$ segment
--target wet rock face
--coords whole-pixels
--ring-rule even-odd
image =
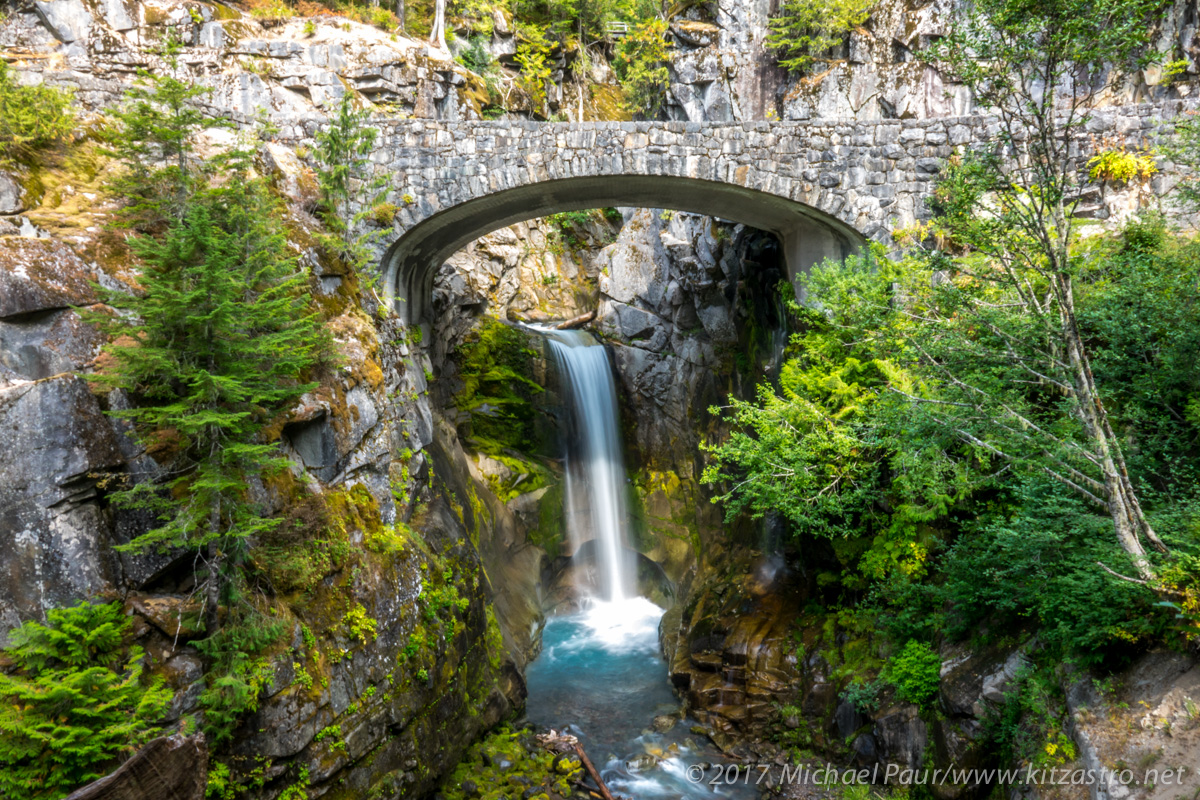
[[[497,230],[467,245],[453,256],[437,272],[433,291],[434,325],[429,354],[440,378],[446,377],[444,370],[452,367],[450,356],[482,315],[523,322],[569,321],[595,308],[596,284],[602,266],[599,248],[616,236],[618,225],[596,213],[586,220],[575,222],[546,219],[533,220]]]
[[[7,454],[0,462],[0,590],[0,630],[6,631],[26,619],[41,617],[44,608],[68,605],[80,598],[94,596],[119,586],[121,573],[105,509],[93,473],[115,468],[124,462],[111,422],[102,413],[98,403],[82,379],[70,374],[36,382],[23,382],[0,390],[0,430],[4,431]]]
[[[738,386],[733,362],[754,309],[746,304],[749,294],[757,297],[784,278],[771,239],[740,226],[731,226],[693,215],[640,210],[630,211],[617,242],[604,251],[604,272],[600,280],[601,301],[595,326],[609,341],[624,394],[639,464],[646,468],[674,472],[686,480],[698,478],[700,465],[698,447],[709,405],[722,402],[725,394]]]
[[[711,581],[692,589],[685,604],[665,615],[661,633],[673,684],[687,703],[688,711],[711,730],[710,737],[725,750],[748,740],[761,739],[779,720],[778,705],[796,702],[800,685],[794,644],[791,640],[793,621],[799,612],[794,587],[785,585],[787,580],[764,582],[756,580],[751,565],[743,565],[749,570],[741,582]]]

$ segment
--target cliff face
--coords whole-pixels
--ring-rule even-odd
[[[778,68],[764,46],[770,18],[778,12],[779,3],[768,0],[722,0],[690,7],[671,26],[677,52],[672,61],[671,113],[674,118],[696,121],[723,121],[768,119],[801,120],[820,118],[860,119],[918,119],[975,113],[971,93],[930,64],[923,63],[918,54],[947,33],[956,4],[950,0],[882,0],[874,5],[867,20],[850,32],[846,44],[837,47],[806,74],[796,76]],[[1177,0],[1163,17],[1154,47],[1175,54],[1186,62],[1182,80],[1165,78],[1157,66],[1121,81],[1108,92],[1107,103],[1116,104],[1188,98],[1195,92],[1195,77],[1200,74],[1200,46],[1195,35],[1199,12],[1194,0]]]
[[[338,355],[338,367],[319,376],[320,385],[273,427],[292,466],[281,476],[248,488],[266,514],[285,516],[299,532],[256,543],[251,569],[272,588],[271,604],[284,634],[260,659],[267,678],[256,707],[219,756],[250,796],[270,798],[293,786],[333,797],[415,797],[430,792],[471,741],[524,703],[523,666],[532,650],[540,556],[526,544],[511,513],[470,468],[456,437],[428,396],[429,359],[407,331],[344,269],[325,260],[314,240],[315,177],[292,149],[268,143],[258,164],[288,203],[287,231]],[[123,600],[152,673],[163,676],[176,693],[167,729],[195,710],[204,683],[188,597],[193,578],[189,553],[119,554],[114,548],[148,529],[150,520],[110,505],[107,486],[114,475],[152,480],[169,462],[169,454],[146,452],[107,411],[125,406],[124,395],[94,390],[81,375],[104,367],[101,335],[81,317],[88,310],[103,312],[94,285],[127,290],[137,278],[120,237],[105,230],[114,206],[103,187],[113,170],[89,131],[119,100],[139,69],[167,70],[157,51],[169,27],[184,38],[178,70],[213,90],[205,99],[212,114],[247,120],[263,109],[281,127],[320,115],[348,89],[408,114],[448,118],[473,112],[466,73],[445,54],[357,23],[323,17],[306,33],[302,21],[270,26],[227,6],[195,3],[54,0],[22,5],[0,23],[0,41],[23,83],[44,82],[74,89],[81,127],[73,142],[37,163],[0,173],[0,421],[7,450],[0,467],[0,642],[11,628],[52,608],[94,598]],[[213,129],[200,146],[219,146],[229,134]],[[433,598],[454,598],[450,610],[438,611]],[[374,621],[369,634],[353,626],[359,617]]]

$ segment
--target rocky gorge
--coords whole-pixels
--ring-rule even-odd
[[[169,763],[181,775],[207,774],[208,797],[421,798],[448,791],[446,778],[487,732],[523,714],[528,666],[538,654],[545,617],[570,605],[561,451],[563,391],[543,340],[523,326],[583,319],[612,359],[629,472],[630,531],[644,593],[667,607],[658,635],[680,711],[728,758],[780,765],[798,753],[861,767],[945,768],[996,764],[984,727],[1040,645],[1036,635],[978,645],[942,642],[936,702],[924,708],[885,689],[869,711],[846,699],[851,679],[875,679],[884,662],[874,637],[819,601],[844,557],[833,543],[801,552],[777,520],[726,519],[704,480],[705,446],[729,432],[711,407],[754,396],[758,383],[777,380],[797,321],[784,243],[770,233],[710,217],[646,207],[574,212],[517,223],[473,241],[436,269],[431,292],[432,325],[406,325],[373,284],[322,248],[312,135],[286,135],[321,126],[347,92],[397,121],[478,121],[495,99],[483,78],[434,45],[338,15],[272,19],[231,4],[158,0],[34,0],[12,8],[0,24],[0,44],[20,83],[71,89],[79,126],[62,151],[40,163],[8,165],[0,175],[0,429],[8,446],[0,474],[0,642],[22,623],[89,598],[119,601],[150,667],[174,694],[162,731],[175,734]],[[104,124],[140,70],[167,70],[160,46],[168,32],[181,40],[176,70],[210,90],[199,103],[208,117],[248,124],[258,115],[286,132],[258,150],[256,166],[286,203],[288,238],[336,354],[299,403],[271,427],[289,468],[246,487],[264,513],[290,522],[257,544],[250,567],[271,590],[272,613],[286,633],[257,659],[258,696],[217,757],[187,725],[205,686],[190,553],[122,551],[151,521],[110,501],[112,480],[153,481],[170,468],[170,453],[147,449],[118,416],[130,399],[84,378],[109,367],[92,315],[106,312],[102,290],[137,292],[137,268],[121,233],[110,227],[117,204],[105,188],[117,169],[105,152]],[[799,79],[777,68],[763,48],[770,2],[721,2],[686,5],[672,20],[668,118],[698,123],[825,119],[914,121],[974,113],[971,97],[911,53],[944,33],[949,3],[884,2],[819,75]],[[1156,647],[1112,675],[1064,667],[1056,675],[1070,768],[1186,766],[1200,748],[1195,706],[1200,673],[1190,655]],[[1158,35],[1187,61],[1181,81],[1146,71],[1113,93],[1110,104],[1189,102],[1197,65],[1194,6],[1180,2]],[[616,73],[602,60],[574,81],[564,55],[547,80],[547,109],[578,123],[618,118]],[[1087,204],[1098,220],[1123,221],[1169,187],[1163,177],[1150,188],[1110,187]],[[1030,788],[1032,795],[1157,798],[1183,796],[1167,785]],[[387,213],[360,219],[378,264],[398,208],[420,201],[397,188]],[[518,33],[501,14],[484,46],[502,64],[516,52]],[[495,438],[495,399],[519,409],[521,429]],[[504,114],[518,125],[539,113],[517,90]],[[1158,122],[1128,126],[1118,114],[1112,130],[1142,141],[1157,134]],[[989,785],[938,786],[940,800],[984,796]],[[233,135],[214,125],[200,145],[216,153]],[[502,362],[519,377],[489,378],[479,365]],[[112,797],[149,798],[153,790],[133,788]],[[371,158],[387,171],[388,153]]]

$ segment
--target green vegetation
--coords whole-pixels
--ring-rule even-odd
[[[169,690],[143,676],[143,651],[130,643],[130,623],[118,603],[96,605],[85,603],[69,608],[47,610],[47,623],[27,622],[10,633],[10,642],[3,655],[12,666],[0,673],[0,795],[35,800],[58,800],[80,784],[102,777],[114,767],[118,759],[158,733],[155,723],[165,715],[172,697]]]
[[[657,118],[666,106],[669,81],[667,37],[668,23],[661,19],[649,19],[639,23],[618,43],[613,64],[626,94],[626,106],[631,113],[650,119]]]
[[[661,5],[653,0],[449,0],[448,15],[469,32],[467,46],[458,48],[457,62],[485,78],[487,101],[481,103],[485,117],[503,113],[508,94],[497,89],[498,80],[512,80],[529,100],[529,109],[538,116],[548,117],[547,86],[560,59],[565,62],[581,93],[585,93],[589,69],[596,60],[606,58],[615,43],[615,65],[625,94],[624,103],[632,112],[656,116],[665,103],[666,81],[666,23],[661,17]],[[506,78],[484,50],[484,40],[492,36],[497,16],[506,19],[517,33],[516,78]],[[619,110],[621,102],[615,102],[613,110]]]
[[[876,0],[783,0],[779,15],[770,19],[768,25],[770,32],[765,42],[767,49],[775,52],[779,65],[792,72],[802,73],[810,70],[814,63],[821,61],[829,50],[845,41],[851,31],[865,22]]]
[[[581,780],[584,773],[580,760],[575,755],[557,756],[537,746],[530,732],[513,730],[505,725],[470,747],[463,759],[441,789],[441,794],[448,800],[463,800],[481,795],[487,797],[513,796],[548,797],[550,791],[564,797],[572,794],[571,782]],[[468,783],[476,787],[474,794],[463,789]]]
[[[518,30],[519,43],[516,50],[515,60],[520,69],[519,85],[527,92],[531,99],[531,105],[535,112],[544,113],[547,94],[547,85],[552,73],[550,58],[554,48],[554,44],[548,35],[548,29],[545,25],[526,24],[520,26]]]
[[[43,85],[21,86],[7,62],[0,62],[0,166],[15,160],[27,160],[40,150],[68,137],[75,129],[75,119],[70,107],[72,100],[70,93]]]
[[[546,483],[550,477],[545,468],[530,460],[528,455],[540,451],[539,435],[535,424],[537,412],[531,400],[545,390],[534,380],[532,365],[536,352],[528,347],[527,335],[518,329],[489,318],[484,321],[454,353],[463,387],[453,399],[457,408],[470,414],[471,423],[469,441],[480,451],[504,464],[518,481],[505,486],[493,480],[493,488],[504,501],[519,493],[533,491]]]
[[[879,695],[881,688],[881,681],[865,681],[860,678],[855,678],[843,691],[842,698],[860,712],[869,714],[878,709],[880,701]]]
[[[346,613],[342,619],[350,638],[359,640],[361,645],[365,646],[377,638],[378,621],[366,614],[365,608],[360,604],[354,604]]]
[[[256,141],[244,138],[228,151],[200,160],[192,156],[193,139],[200,128],[210,125],[193,105],[202,91],[168,75],[144,75],[117,116],[110,147],[126,168],[115,189],[126,202],[120,223],[134,232],[129,248],[141,263],[138,293],[106,292],[106,301],[123,314],[95,316],[113,342],[104,348],[109,361],[102,372],[90,378],[102,386],[126,391],[132,407],[111,413],[132,423],[140,440],[161,463],[170,465],[166,482],[118,485],[111,498],[122,507],[147,512],[158,524],[122,548],[134,552],[180,548],[193,551],[202,570],[197,586],[207,638],[197,643],[207,665],[207,685],[200,699],[211,744],[227,740],[240,714],[255,709],[259,692],[271,677],[270,662],[260,654],[279,638],[283,626],[263,609],[246,577],[250,540],[268,539],[285,520],[266,517],[245,488],[254,480],[276,474],[290,463],[277,451],[277,418],[314,386],[301,377],[316,368],[328,345],[317,319],[309,312],[304,279],[286,242],[279,202],[252,167]]]
[[[1014,642],[1036,634],[1046,664],[1117,665],[1154,642],[1184,643],[1200,631],[1200,414],[1200,374],[1193,354],[1200,348],[1200,311],[1193,298],[1200,275],[1200,242],[1171,232],[1153,213],[1134,221],[1119,235],[1086,237],[1074,218],[1082,175],[1063,166],[1097,96],[1120,77],[1109,64],[1144,65],[1152,4],[1132,0],[983,0],[961,18],[937,55],[1003,119],[1001,139],[1021,157],[1011,162],[987,155],[954,156],[945,166],[935,194],[935,220],[895,235],[912,246],[904,259],[890,262],[873,253],[818,267],[802,282],[809,304],[791,306],[794,333],[778,383],[762,385],[755,399],[713,410],[732,427],[732,436],[706,445],[710,460],[704,475],[729,515],[782,516],[807,553],[821,553],[819,603],[855,643],[860,630],[877,652],[898,652],[883,672],[902,698],[922,703],[934,686],[937,646],[947,641]],[[1152,168],[1137,148],[1092,163],[1096,180],[1135,179]],[[1183,159],[1195,158],[1200,138],[1185,130],[1176,148]],[[1057,93],[1066,84],[1089,89]]]
[[[1130,150],[1122,146],[1110,150],[1106,150],[1094,156],[1088,161],[1089,175],[1093,181],[1107,181],[1121,184],[1133,181],[1144,182],[1157,173],[1156,157],[1154,151],[1144,150]]]
[[[941,660],[928,644],[917,640],[910,640],[901,651],[892,658],[888,665],[887,671],[888,679],[895,686],[897,697],[904,701],[923,706],[936,695],[938,689]]]
[[[1065,702],[1058,684],[1050,669],[1027,666],[1017,677],[1012,689],[1006,693],[1004,703],[991,709],[984,723],[990,739],[995,742],[1005,763],[1028,763],[1035,769],[1045,769],[1062,766],[1074,760],[1077,755],[1075,744],[1061,726],[1065,715]]]
[[[370,244],[384,234],[383,230],[356,232],[359,222],[371,218],[379,226],[389,225],[399,207],[382,201],[385,179],[372,175],[373,163],[370,158],[378,133],[376,129],[365,124],[370,115],[368,108],[355,109],[354,92],[345,92],[329,125],[317,134],[313,155],[319,166],[317,172],[321,195],[321,218],[328,232],[319,234],[320,241],[329,254],[357,272],[366,267],[371,257]]]

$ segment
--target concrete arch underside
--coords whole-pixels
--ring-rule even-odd
[[[386,296],[408,325],[432,323],[432,287],[437,270],[448,258],[471,241],[508,225],[560,212],[609,207],[648,207],[696,213],[754,227],[777,235],[782,243],[791,279],[826,258],[844,258],[862,247],[866,238],[844,222],[795,200],[738,185],[701,179],[647,175],[600,175],[535,182],[478,197],[437,212],[412,227],[387,250],[382,263]]]

